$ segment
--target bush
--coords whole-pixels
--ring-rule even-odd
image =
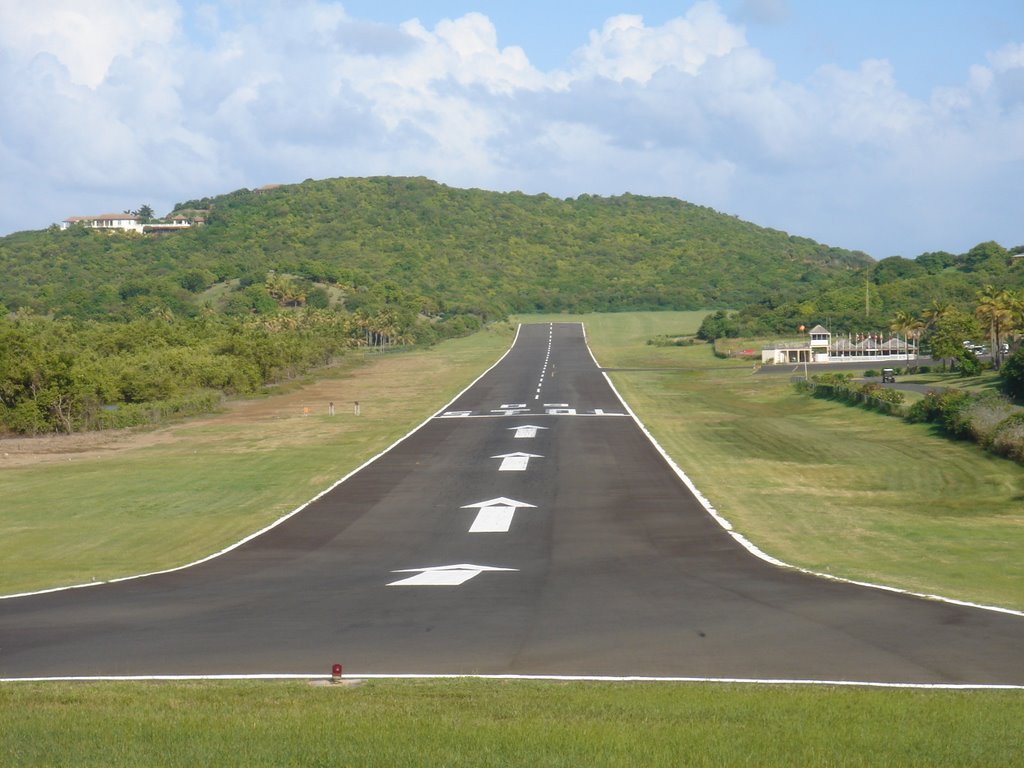
[[[993,433],[990,448],[994,453],[1024,463],[1024,413],[1017,413],[1005,419],[999,424]]]
[[[978,358],[972,351],[963,349],[956,361],[960,374],[964,377],[980,375],[983,367],[981,362]]]
[[[880,375],[878,371],[874,369],[869,369],[864,372],[864,378],[872,378],[877,377]]]
[[[974,399],[954,417],[960,433],[971,438],[986,448],[990,445],[1000,425],[1009,417],[1015,414],[1017,409],[1005,398],[993,393],[987,393]]]
[[[122,428],[139,425],[159,423],[171,417],[182,417],[203,414],[214,410],[222,404],[223,396],[219,391],[209,390],[201,390],[175,399],[154,402],[125,404],[113,409],[103,410],[96,414],[93,422],[90,426],[95,429]]]
[[[1019,401],[1024,400],[1024,348],[1023,346],[1005,360],[1000,371],[1001,389],[1007,396]]]
[[[739,329],[735,321],[726,310],[718,310],[716,313],[706,315],[697,333],[698,338],[708,341],[714,341],[719,338],[726,337],[736,338],[739,334]]]
[[[945,425],[947,418],[968,406],[971,396],[961,390],[949,389],[950,390],[932,391],[928,392],[923,399],[913,404],[909,410],[907,417],[910,422],[936,423]]]

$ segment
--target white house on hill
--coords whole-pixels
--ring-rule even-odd
[[[203,224],[206,219],[201,216],[191,217],[182,215],[178,215],[144,224],[138,216],[130,213],[110,213],[97,216],[71,216],[60,223],[60,229],[65,230],[75,225],[98,229],[143,233],[154,232],[169,232],[186,229]]]
[[[108,213],[95,216],[71,216],[60,223],[60,229],[65,230],[76,224],[98,229],[114,229],[124,231],[133,231],[141,234],[144,230],[140,218],[130,213]]]

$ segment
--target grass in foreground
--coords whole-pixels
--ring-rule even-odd
[[[336,765],[383,766],[767,766],[1019,766],[1019,725],[1024,715],[1024,696],[1015,691],[932,691],[686,684],[619,684],[462,680],[436,681],[370,681],[358,687],[313,688],[304,683],[12,684],[0,685],[0,762],[5,766],[237,766]]]

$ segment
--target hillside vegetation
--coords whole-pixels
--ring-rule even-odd
[[[897,257],[876,263],[866,254],[831,247],[671,198],[582,196],[573,199],[456,189],[419,177],[314,180],[180,202],[172,213],[201,217],[207,224],[180,231],[139,235],[77,226],[11,234],[0,242],[0,429],[30,434],[132,424],[210,409],[225,395],[250,393],[337,359],[353,346],[390,347],[430,343],[469,332],[511,313],[718,309],[702,336],[783,332],[825,321],[835,332],[888,329],[896,312],[915,317],[931,301],[937,313],[948,303],[964,312],[985,283],[1024,287],[1024,268],[1016,257],[1022,250],[985,242],[963,255],[926,253],[914,261]],[[985,332],[958,322],[948,333],[956,344]]]
[[[821,284],[829,275],[870,264],[870,257],[758,226],[671,198],[581,196],[575,199],[455,189],[419,177],[313,180],[260,192],[244,191],[180,203],[176,210],[206,210],[207,226],[167,235],[139,237],[78,229],[18,233],[0,240],[0,258],[5,274],[0,300],[11,311],[25,306],[38,313],[88,318],[131,315],[160,306],[179,314],[195,313],[202,304],[194,294],[217,282],[239,279],[234,294],[263,282],[269,270],[344,289],[348,309],[383,303],[399,304],[427,313],[472,313],[487,319],[511,312],[736,307],[770,294],[783,300],[800,295],[805,286]],[[226,306],[228,310],[260,308],[251,294]]]
[[[129,425],[211,409],[226,394],[246,394],[335,360],[353,346],[390,347],[428,343],[467,333],[510,312],[734,307],[768,293],[787,300],[871,261],[866,255],[827,247],[672,199],[632,197],[569,199],[455,189],[420,178],[373,178],[314,181],[181,202],[172,213],[200,215],[207,224],[182,231],[141,235],[76,226],[18,233],[0,239],[0,399],[0,429],[29,434]]]

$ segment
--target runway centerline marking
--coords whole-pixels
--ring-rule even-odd
[[[395,570],[393,573],[415,573],[416,575],[388,583],[387,586],[458,586],[474,578],[484,572],[496,572],[500,571],[515,572],[519,569],[467,564]]]
[[[479,511],[468,533],[507,533],[511,525],[515,513],[518,508],[536,508],[535,505],[502,497],[466,505],[462,509],[477,508]]]
[[[508,428],[515,431],[514,438],[523,439],[523,438],[530,439],[536,437],[538,430],[544,430],[548,429],[547,427],[531,425],[520,425],[522,426]]]
[[[516,452],[514,453],[492,456],[491,459],[503,459],[499,467],[499,471],[525,471],[528,467],[530,458],[543,458],[543,456],[529,453]]]

